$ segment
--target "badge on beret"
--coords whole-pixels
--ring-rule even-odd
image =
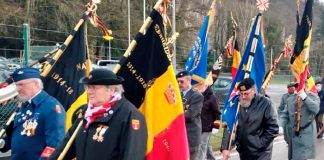
[[[247,90],[245,89],[247,88],[243,85],[244,86],[240,86],[240,90],[243,91]]]
[[[136,130],[140,129],[140,121],[135,119],[133,119],[132,122],[132,127],[135,131]]]
[[[61,109],[59,105],[56,105],[56,111],[57,113],[61,113]]]

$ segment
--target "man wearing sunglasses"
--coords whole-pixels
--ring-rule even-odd
[[[240,159],[267,160],[271,160],[272,144],[273,140],[278,134],[279,126],[278,128],[277,117],[275,111],[269,99],[263,96],[257,94],[257,92],[254,80],[250,78],[245,78],[247,79],[242,80],[238,86],[240,92],[239,103],[240,106],[238,123],[235,141],[240,157]],[[228,147],[230,136],[229,132],[224,131],[224,134],[221,149],[225,160],[228,159],[229,153]]]
[[[190,160],[197,160],[198,157],[199,147],[201,140],[201,132],[202,130],[201,117],[200,117],[204,99],[202,94],[197,91],[193,90],[191,84],[191,77],[188,71],[180,71],[176,76],[182,96],[185,115],[185,120],[188,140],[190,152]]]

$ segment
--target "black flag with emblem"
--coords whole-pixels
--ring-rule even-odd
[[[71,126],[74,113],[79,107],[87,103],[87,95],[85,91],[84,85],[79,83],[80,78],[85,76],[90,70],[90,65],[88,57],[88,52],[86,34],[86,25],[87,24],[83,23],[78,30],[71,33],[73,38],[69,45],[67,46],[62,45],[60,49],[65,50],[56,62],[55,62],[53,67],[45,77],[43,77],[44,89],[46,91],[51,95],[59,100],[64,107],[67,113],[66,116],[66,127],[67,129]],[[51,59],[47,61],[50,63],[55,60]],[[45,65],[43,71],[47,69]]]

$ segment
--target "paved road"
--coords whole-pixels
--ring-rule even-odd
[[[272,160],[288,160],[288,146],[283,139],[282,135],[281,137],[277,137],[274,143],[273,147]],[[317,153],[316,160],[323,160],[324,158],[324,139],[317,139]],[[235,152],[232,152],[230,157],[229,160],[239,160],[239,156],[237,152],[233,151]],[[222,158],[219,152],[218,151],[216,158],[217,160],[221,160]]]
[[[280,136],[276,138],[274,143],[272,156],[272,160],[288,160],[288,147],[284,140],[283,141],[283,136]],[[282,84],[271,84],[268,88],[266,93],[270,96],[271,100],[276,107],[278,107],[280,103],[281,98],[281,94],[282,95],[287,92],[287,90],[286,85]],[[316,160],[324,160],[324,139],[317,139],[317,155]],[[239,160],[239,156],[236,151],[232,151],[230,160]],[[218,151],[216,154],[217,159],[219,160],[223,159]]]

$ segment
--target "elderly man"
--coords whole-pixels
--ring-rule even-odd
[[[287,105],[287,101],[288,97],[294,95],[296,90],[296,87],[299,85],[294,82],[292,82],[287,85],[287,93],[283,94],[281,100],[280,104],[278,108],[278,114],[279,118],[282,112],[285,108]],[[291,132],[291,128],[287,127],[283,128],[284,127],[280,126],[279,130],[282,135],[282,131],[284,135],[284,139],[287,143],[291,143],[289,142],[287,141],[291,138],[287,138],[292,134],[288,133]]]
[[[148,134],[144,117],[131,103],[122,96],[123,90],[122,84],[123,80],[121,77],[117,77],[113,72],[105,68],[101,68],[92,70],[88,77],[83,77],[80,82],[86,85],[89,99],[88,105],[84,106],[84,116],[77,120],[70,129],[64,139],[51,157],[50,159],[56,160],[59,156],[79,124],[81,119],[82,118],[82,126],[76,133],[76,138],[72,145],[69,149],[64,159],[72,159],[75,157],[79,160],[115,160],[119,159],[128,160],[142,160],[145,158],[147,139]]]
[[[202,94],[197,91],[193,90],[191,84],[191,76],[190,76],[188,71],[180,71],[176,76],[178,82],[182,97],[185,114],[185,120],[188,140],[190,152],[190,158],[191,160],[195,160],[198,158],[199,146],[201,142],[202,127],[201,118],[202,117],[200,117],[204,99]]]
[[[11,76],[17,88],[18,96],[20,101],[24,102],[17,113],[13,123],[6,129],[7,137],[4,139],[5,145],[1,145],[3,153],[11,148],[12,160],[26,160],[47,159],[54,150],[58,143],[63,139],[65,132],[65,111],[61,104],[55,99],[42,90],[43,86],[42,82],[40,78],[40,74],[38,70],[33,68],[20,68],[13,72]]]
[[[299,160],[312,159],[316,159],[316,131],[315,116],[319,110],[319,106],[320,102],[319,97],[306,89],[305,91],[301,91],[297,94],[291,95],[293,96],[288,97],[287,102],[287,106],[282,112],[280,117],[281,121],[281,125],[284,127],[286,126],[293,129],[289,136],[290,139],[288,145],[288,159]],[[302,103],[300,115],[300,130],[299,134],[295,134],[294,129],[295,131],[296,125],[296,117],[297,99],[299,96],[302,100],[301,104]],[[308,88],[307,81],[305,81],[306,87],[304,88]]]
[[[274,139],[278,134],[279,129],[276,116],[275,111],[269,99],[263,96],[257,94],[256,88],[254,80],[250,78],[245,78],[247,79],[242,80],[238,86],[240,93],[239,101],[240,105],[238,124],[237,129],[236,136],[236,140],[237,150],[239,153],[241,160],[247,159],[248,160],[271,160],[272,143]],[[224,130],[224,134],[221,148],[223,155],[224,159],[228,159],[229,153],[228,146],[230,137],[230,133]]]

